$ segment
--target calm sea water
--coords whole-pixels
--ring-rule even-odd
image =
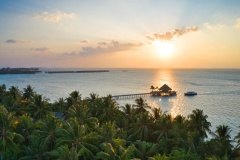
[[[173,97],[144,97],[149,105],[153,107],[161,107],[163,111],[167,111],[173,115],[181,114],[185,116],[191,113],[195,109],[201,109],[208,115],[208,119],[212,124],[212,130],[215,130],[216,125],[228,125],[232,130],[232,136],[235,136],[240,130],[240,70],[172,70],[150,69],[116,69],[103,73],[84,73],[78,74],[74,73],[60,74],[47,74],[43,73],[33,75],[29,74],[23,75],[0,75],[0,84],[6,84],[8,88],[11,86],[17,86],[21,90],[29,84],[39,93],[50,99],[52,102],[61,97],[67,97],[72,91],[77,90],[82,94],[82,97],[88,97],[90,93],[96,93],[101,96],[105,96],[109,94],[114,95],[141,93],[152,91],[148,88],[152,85],[160,87],[164,84],[168,84],[173,90],[177,91],[177,95]],[[189,97],[184,96],[185,91],[195,91],[199,94],[197,96]],[[118,100],[119,105],[130,103],[134,104],[134,99],[129,99],[125,100]]]

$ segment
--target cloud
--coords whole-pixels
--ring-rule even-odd
[[[146,35],[146,38],[152,41],[157,40],[169,41],[176,37],[179,37],[184,35],[190,32],[195,32],[199,30],[199,28],[194,26],[193,27],[189,27],[181,29],[175,29],[169,32],[166,32],[162,34],[156,33],[154,33],[150,35]]]
[[[99,47],[100,46],[104,46],[108,45],[108,43],[103,41],[102,42],[98,42]]]
[[[89,43],[89,41],[87,40],[84,40],[80,41],[80,43]]]
[[[224,27],[224,25],[222,24],[215,24],[215,25],[208,23],[210,22],[206,22],[202,25],[204,25],[204,27],[210,30],[214,30],[214,31],[223,29]]]
[[[240,29],[240,18],[236,19],[235,27],[238,29]]]
[[[113,40],[109,42],[99,42],[97,46],[96,47],[88,46],[86,47],[82,47],[82,50],[78,53],[81,55],[85,55],[98,54],[114,52],[120,51],[131,50],[135,48],[139,47],[143,45],[142,43],[121,43],[117,41]]]
[[[64,56],[73,56],[77,55],[77,53],[73,51],[74,52],[68,52],[61,54]]]
[[[71,19],[74,18],[75,14],[73,13],[66,13],[59,11],[57,11],[53,13],[45,12],[44,12],[40,14],[35,15],[34,18],[37,19],[49,22],[58,22],[65,18]]]
[[[4,42],[6,43],[25,43],[27,42],[23,40],[9,39]]]
[[[49,48],[45,47],[41,47],[39,48],[31,48],[32,51],[43,52],[49,51]]]

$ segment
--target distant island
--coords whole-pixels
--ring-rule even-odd
[[[6,67],[8,68],[4,68],[0,69],[0,74],[33,74],[39,73],[43,72],[38,69],[40,68],[12,68]]]

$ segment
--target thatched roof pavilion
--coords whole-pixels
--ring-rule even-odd
[[[164,84],[163,86],[158,89],[163,92],[168,92],[172,90],[167,84]]]
[[[158,91],[154,91],[150,92],[151,96],[172,96],[176,95],[176,91],[172,91],[172,89],[166,84],[163,85],[163,86],[158,89]]]

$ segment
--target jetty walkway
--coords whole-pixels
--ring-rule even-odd
[[[80,71],[46,71],[44,72],[50,74],[59,73],[89,73],[104,72],[109,72],[109,70],[82,70]]]
[[[115,95],[111,97],[117,100],[122,99],[126,99],[135,98],[142,97],[146,96],[144,97],[148,96],[152,96],[152,94],[150,93],[141,93],[137,94],[133,94],[119,95]]]

